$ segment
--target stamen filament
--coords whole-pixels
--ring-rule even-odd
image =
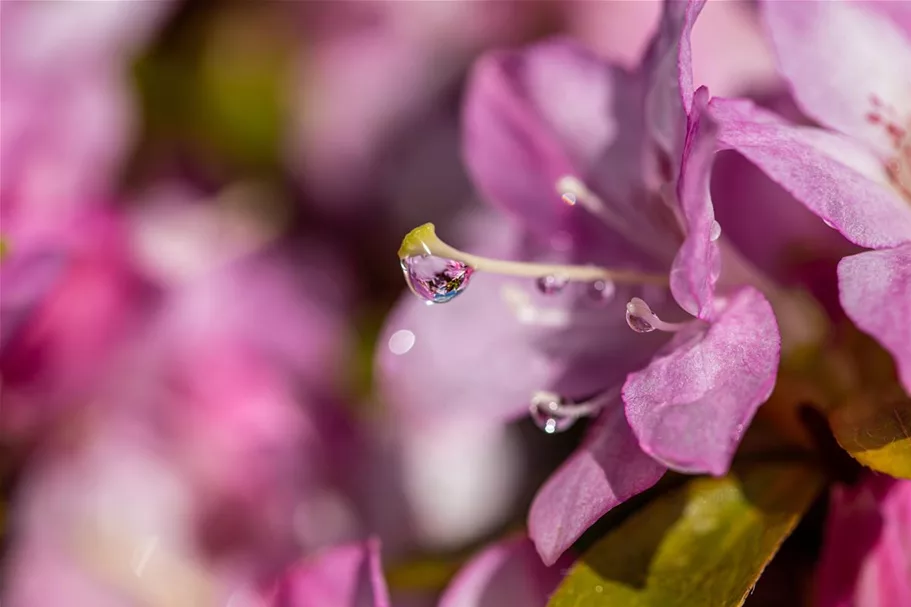
[[[626,232],[633,229],[624,218],[613,213],[608,206],[579,179],[571,175],[565,175],[557,180],[555,185],[557,192],[567,200],[566,195],[571,195],[572,204],[578,204],[613,228]]]
[[[571,427],[580,419],[586,417],[594,417],[607,405],[616,399],[619,394],[619,388],[615,388],[582,403],[575,403],[562,397],[558,394],[546,391],[538,391],[533,394],[529,407],[529,412],[532,419],[538,426],[548,434],[552,434],[565,431]]]
[[[463,252],[447,244],[436,235],[433,224],[427,223],[411,231],[404,239],[398,253],[400,259],[418,255],[428,255],[455,260],[472,266],[475,270],[527,278],[543,278],[549,276],[559,276],[568,280],[582,282],[593,282],[599,280],[609,280],[619,283],[668,285],[669,280],[666,275],[658,275],[629,270],[615,270],[592,265],[570,265],[498,260]]]
[[[555,188],[565,202],[569,202],[573,205],[578,204],[596,217],[603,221],[606,225],[619,233],[632,244],[637,245],[641,250],[650,254],[657,261],[668,261],[668,251],[660,247],[657,243],[650,240],[641,238],[637,229],[624,216],[615,214],[607,204],[576,177],[571,175],[565,175],[557,180]],[[670,208],[679,214],[674,205],[670,204]],[[669,258],[673,258],[672,252]]]
[[[677,323],[663,321],[653,312],[645,301],[637,297],[633,297],[627,304],[626,309],[627,322],[634,331],[642,333],[658,330],[668,332],[677,332],[692,324],[695,320]]]

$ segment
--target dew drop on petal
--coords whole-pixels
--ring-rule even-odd
[[[824,218],[823,221],[823,222],[827,227],[835,229],[835,225],[830,221],[829,220]]]
[[[589,284],[587,290],[588,296],[594,301],[600,303],[605,303],[612,300],[616,291],[616,285],[610,280],[598,280]]]
[[[716,241],[720,238],[722,231],[721,226],[718,221],[713,221],[712,225],[710,229],[709,237],[710,241]]]
[[[474,270],[472,266],[455,260],[429,255],[408,256],[400,262],[407,284],[416,295],[431,304],[448,302],[464,291],[467,287]]]
[[[573,206],[577,203],[577,198],[575,194],[571,192],[567,192],[562,194],[561,199],[563,202],[569,206]]]
[[[565,288],[569,281],[566,277],[554,275],[549,275],[537,279],[536,283],[539,291],[546,295],[554,295],[560,293]]]
[[[578,418],[561,412],[561,408],[572,404],[571,402],[555,395],[542,396],[534,398],[530,409],[531,417],[535,424],[547,434],[554,434],[566,431],[573,426]]]

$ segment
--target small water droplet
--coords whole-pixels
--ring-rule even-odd
[[[573,404],[568,400],[555,395],[542,395],[534,398],[532,402],[531,413],[531,417],[535,424],[547,434],[554,434],[566,431],[576,422],[577,417],[568,415],[560,411],[561,408]]]
[[[554,295],[560,292],[565,288],[569,281],[567,277],[553,275],[538,278],[536,282],[538,290],[545,295]]]
[[[654,327],[644,319],[628,312],[626,314],[626,320],[631,329],[639,333],[647,333],[653,331]]]
[[[722,231],[721,226],[718,221],[713,221],[710,231],[709,237],[710,241],[716,241],[720,238]]]
[[[630,328],[639,333],[647,333],[655,330],[648,320],[646,320],[645,315],[650,314],[651,310],[645,302],[638,298],[634,298],[626,305],[626,320]]]
[[[571,192],[567,192],[562,194],[561,199],[564,203],[570,206],[574,206],[577,202],[577,198],[575,194]]]
[[[599,594],[603,593],[603,586],[601,585],[596,585],[595,588],[595,592]]]
[[[835,229],[835,226],[832,222],[827,219],[823,219],[823,223],[828,227],[834,229]]]
[[[450,259],[430,255],[408,256],[401,260],[400,264],[407,283],[413,292],[430,304],[448,302],[464,291],[468,285],[475,268],[465,263]]]
[[[606,303],[613,299],[616,291],[616,285],[611,280],[598,280],[589,284],[587,291],[590,298],[594,301],[600,303]]]

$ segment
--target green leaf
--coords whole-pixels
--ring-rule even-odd
[[[649,504],[606,535],[576,563],[550,601],[549,607],[724,607],[741,605],[784,539],[788,536],[822,487],[824,477],[820,471],[803,462],[742,464],[725,478],[699,478]]]
[[[830,414],[829,420],[832,431],[837,441],[848,453],[862,464],[878,471],[900,478],[911,479],[911,401],[906,399],[890,402],[885,401],[875,402],[868,400],[856,399],[838,408]]]

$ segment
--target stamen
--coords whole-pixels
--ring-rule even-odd
[[[538,391],[533,394],[529,408],[531,418],[539,428],[549,434],[553,434],[565,431],[571,427],[580,419],[586,417],[594,417],[608,404],[617,398],[619,391],[614,389],[597,396],[589,400],[578,404],[555,393],[546,391]]]
[[[558,179],[555,185],[555,189],[561,196],[561,200],[570,206],[574,206],[577,204],[601,220],[609,227],[620,234],[631,243],[636,245],[643,251],[648,253],[657,260],[664,260],[668,257],[667,252],[660,247],[658,243],[639,237],[639,231],[622,216],[614,213],[608,205],[579,179],[571,175],[565,175]],[[675,203],[669,203],[669,207],[677,213]],[[669,192],[673,196],[673,189]]]
[[[624,218],[613,213],[608,206],[579,179],[571,175],[565,175],[557,180],[555,185],[556,191],[560,194],[563,201],[571,206],[578,204],[616,229],[628,232],[632,228]]]
[[[436,235],[433,224],[427,223],[411,231],[404,239],[398,253],[399,258],[404,263],[413,258],[430,256],[463,264],[474,270],[528,278],[545,278],[551,276],[558,276],[564,280],[589,283],[600,280],[610,280],[616,283],[649,284],[668,285],[668,279],[666,275],[649,274],[632,270],[616,270],[590,265],[567,265],[497,260],[460,251],[444,242]]]
[[[534,304],[528,291],[514,285],[503,285],[500,293],[503,300],[512,311],[517,320],[523,324],[554,328],[560,328],[568,326],[572,318],[565,308],[557,307],[541,307]],[[577,315],[574,320],[579,320]]]
[[[634,297],[627,303],[626,310],[626,319],[629,326],[635,331],[639,333],[647,333],[656,330],[668,332],[677,332],[688,326],[695,321],[690,321],[679,323],[666,322],[661,320],[650,308],[646,302],[638,297]]]

